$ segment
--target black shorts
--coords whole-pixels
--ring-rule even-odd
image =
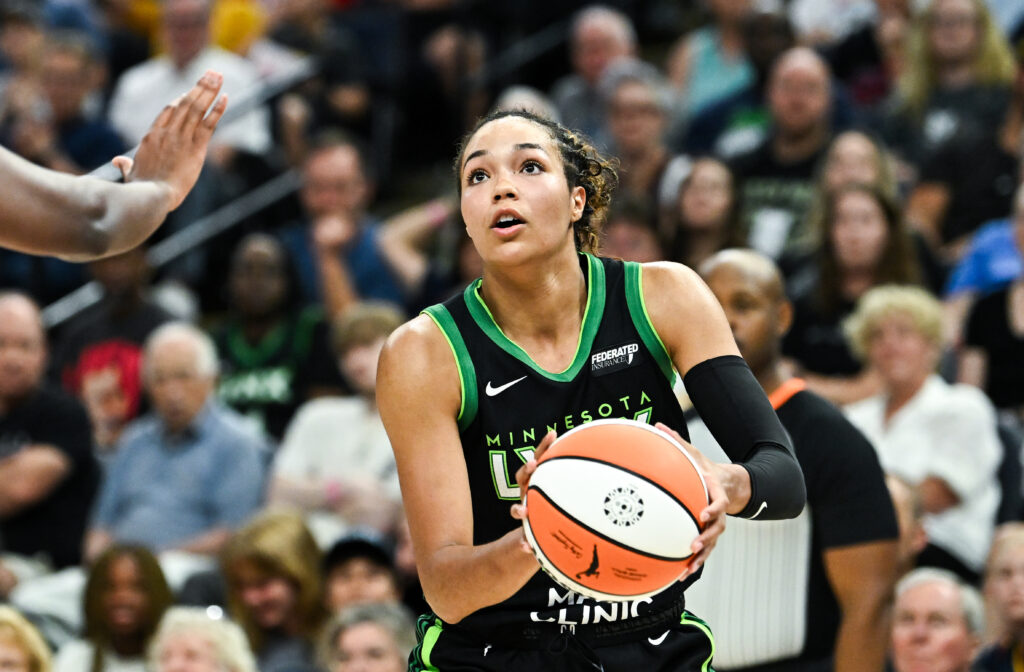
[[[410,655],[409,672],[646,672],[713,672],[714,639],[709,626],[685,610],[678,623],[669,625],[665,631],[642,635],[634,640],[602,646],[599,641],[588,644],[568,631],[553,636],[545,647],[517,648],[506,643],[493,644],[446,625],[433,615],[422,616],[417,623],[418,643]]]

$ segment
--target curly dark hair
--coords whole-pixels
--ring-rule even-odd
[[[613,194],[618,184],[617,161],[602,156],[591,141],[582,134],[549,119],[523,109],[512,109],[493,112],[481,118],[471,130],[459,142],[454,169],[458,193],[461,197],[462,186],[461,175],[465,151],[469,141],[481,127],[493,121],[508,117],[520,117],[544,127],[558,146],[566,180],[570,190],[578,186],[584,189],[586,196],[584,210],[580,219],[573,223],[575,242],[578,251],[596,253],[600,250],[601,228],[606,218]]]

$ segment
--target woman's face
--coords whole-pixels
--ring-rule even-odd
[[[582,187],[568,188],[558,148],[545,127],[520,117],[505,117],[485,124],[471,137],[466,147],[461,172],[461,211],[468,233],[485,263],[520,263],[574,248],[572,225],[582,214],[586,195]]]
[[[292,621],[298,602],[298,592],[292,582],[283,577],[270,574],[250,563],[242,561],[236,564],[231,573],[231,583],[240,601],[254,623],[261,629],[268,630],[285,627]]]
[[[336,657],[330,672],[403,672],[407,666],[406,658],[408,654],[399,650],[394,638],[385,628],[373,623],[363,623],[346,628],[338,637]]]
[[[733,201],[733,187],[731,174],[723,164],[715,160],[704,159],[696,162],[689,177],[680,194],[680,208],[681,220],[688,229],[703,230],[718,228],[724,225]]]
[[[342,562],[331,569],[327,576],[324,594],[326,607],[333,613],[351,605],[378,602],[393,603],[399,601],[400,595],[394,574],[386,568],[364,557],[355,557]]]
[[[148,618],[149,600],[144,588],[142,575],[137,563],[131,556],[123,555],[114,559],[109,567],[108,582],[102,598],[103,611],[107,626],[114,635],[121,636],[130,636],[139,633]]]
[[[280,246],[265,237],[249,238],[236,254],[232,264],[228,280],[231,298],[235,307],[242,315],[258,317],[274,313],[280,309],[286,297],[288,283],[285,267],[284,253]]]
[[[837,138],[829,154],[825,169],[825,186],[830,192],[850,184],[875,184],[879,179],[878,155],[874,144],[864,135],[854,132],[844,134]]]
[[[25,649],[8,636],[0,637],[0,672],[28,672],[30,668],[30,659],[28,654]]]
[[[357,393],[365,395],[371,395],[375,392],[377,363],[386,338],[382,337],[368,344],[353,345],[347,349],[340,359],[340,366],[343,374],[348,382]]]
[[[609,221],[604,228],[606,236],[602,248],[602,253],[607,256],[640,263],[647,263],[664,259],[657,237],[653,230],[643,222],[624,218]]]
[[[992,602],[1003,619],[1017,630],[1024,624],[1024,544],[1019,541],[1004,543],[994,556],[989,567],[985,587],[986,595]]]
[[[890,390],[911,387],[921,382],[934,370],[938,360],[938,350],[919,330],[913,318],[906,313],[893,313],[882,318],[869,333],[868,350],[868,360],[882,378],[884,387]]]
[[[835,207],[834,219],[831,229],[832,242],[839,268],[844,272],[865,271],[872,271],[876,268],[884,253],[889,238],[888,227],[883,210],[876,200],[869,194],[861,192],[848,192],[838,197]]]
[[[941,65],[969,63],[974,57],[980,42],[979,16],[972,0],[935,0],[928,19],[928,40],[933,60]]]
[[[217,652],[212,642],[207,639],[201,632],[193,631],[180,631],[170,635],[161,643],[157,659],[157,672],[222,672],[224,668],[218,659]]]

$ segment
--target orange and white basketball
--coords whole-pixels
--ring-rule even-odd
[[[674,584],[692,561],[691,544],[701,531],[698,515],[708,504],[708,489],[699,468],[685,448],[668,434],[645,423],[623,419],[607,419],[584,424],[559,437],[544,454],[531,478],[526,496],[525,536],[544,569],[558,584],[594,599],[610,601],[633,600],[653,595]]]

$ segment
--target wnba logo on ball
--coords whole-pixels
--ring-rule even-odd
[[[643,514],[643,500],[639,495],[636,490],[630,487],[617,487],[604,498],[604,513],[615,525],[628,527],[638,523]]]
[[[640,349],[638,343],[630,343],[594,353],[591,358],[591,371],[596,375],[601,375],[619,370],[630,366],[635,362],[639,362],[638,354]]]

